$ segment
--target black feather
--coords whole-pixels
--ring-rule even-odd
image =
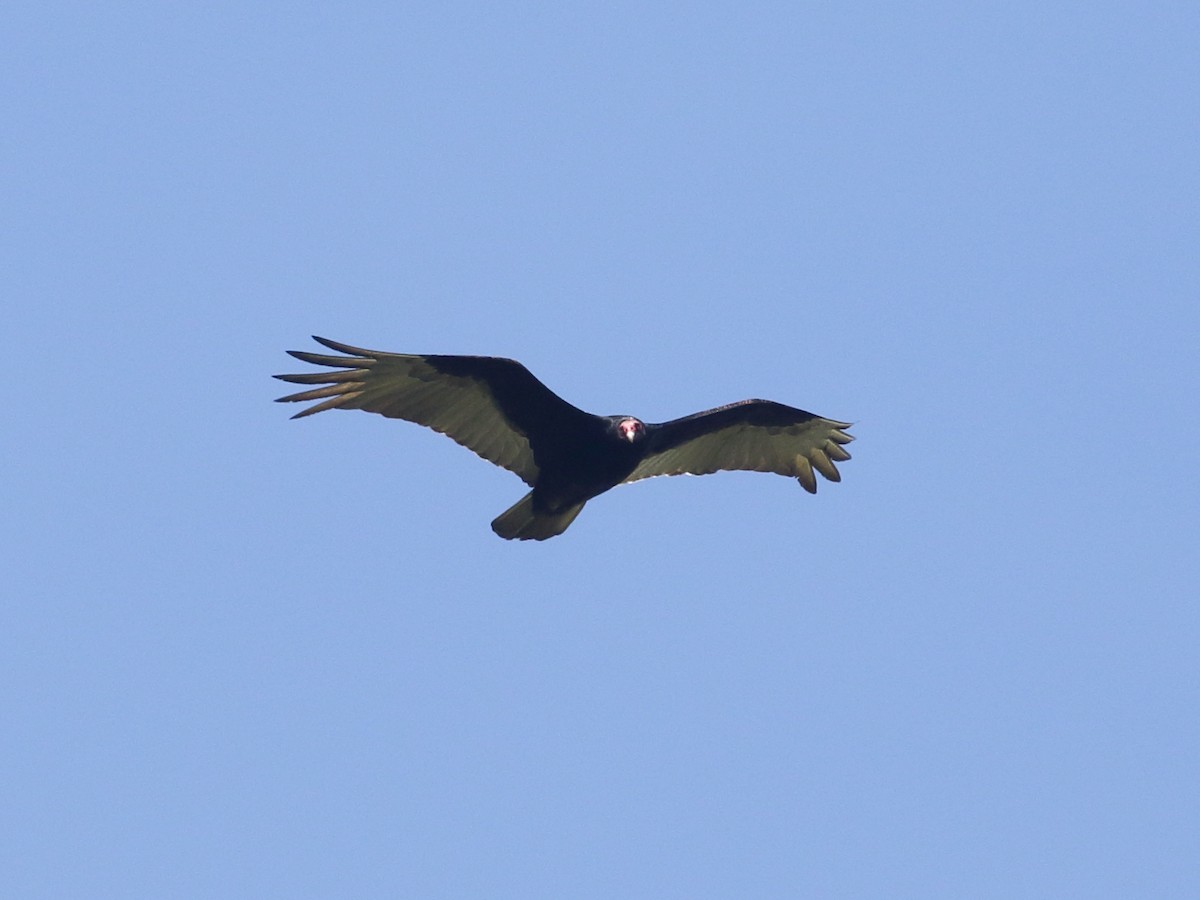
[[[619,484],[659,475],[700,474],[737,469],[771,472],[795,477],[810,493],[817,491],[814,470],[833,482],[841,479],[834,462],[849,460],[847,424],[767,400],[745,400],[664,423],[647,424],[628,416],[598,416],[582,411],[556,395],[522,365],[511,359],[476,356],[395,354],[363,349],[314,336],[314,340],[342,356],[299,351],[287,351],[301,361],[328,367],[330,371],[274,376],[288,383],[318,386],[279,398],[280,402],[318,402],[293,416],[298,419],[330,408],[359,409],[418,423],[445,434],[491,462],[518,474],[533,490],[492,524],[502,537],[543,540],[564,531],[590,498]]]

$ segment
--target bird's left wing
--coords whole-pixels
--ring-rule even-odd
[[[538,435],[593,418],[557,396],[522,365],[511,359],[471,356],[392,354],[360,348],[313,336],[319,343],[346,356],[288,350],[292,357],[336,370],[274,376],[289,383],[323,386],[279,398],[281,402],[321,401],[295,415],[295,419],[333,408],[360,409],[421,424],[443,433],[492,463],[512,471],[532,487],[540,473],[535,456]]]
[[[850,424],[820,417],[808,412],[766,400],[745,400],[661,424],[647,425],[647,454],[625,481],[632,481],[660,475],[708,474],[721,470],[744,470],[768,472],[794,477],[811,493],[816,493],[817,485],[814,470],[833,482],[841,479],[833,462],[847,460],[851,455],[842,447],[854,439],[845,430]]]

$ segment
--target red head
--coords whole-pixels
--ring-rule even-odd
[[[617,431],[621,438],[631,443],[635,443],[645,436],[645,426],[643,422],[633,417],[625,417],[617,423]]]

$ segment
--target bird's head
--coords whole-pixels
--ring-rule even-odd
[[[645,424],[637,418],[627,416],[619,419],[616,423],[616,432],[620,438],[632,444],[636,443],[645,437]]]

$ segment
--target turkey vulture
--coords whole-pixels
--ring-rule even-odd
[[[814,470],[833,482],[841,480],[834,462],[851,458],[843,446],[851,441],[847,424],[767,400],[749,399],[659,424],[647,423],[631,416],[599,416],[582,411],[554,394],[520,363],[510,359],[477,356],[396,354],[363,349],[314,336],[315,341],[345,356],[288,350],[294,358],[335,370],[274,376],[284,381],[304,385],[326,385],[279,398],[279,402],[320,401],[293,416],[298,419],[331,408],[360,409],[425,425],[454,439],[483,458],[518,475],[533,490],[492,522],[492,529],[504,539],[543,540],[563,533],[590,499],[620,484],[659,475],[708,474],[720,470],[753,470],[795,477],[809,493],[817,492]]]

